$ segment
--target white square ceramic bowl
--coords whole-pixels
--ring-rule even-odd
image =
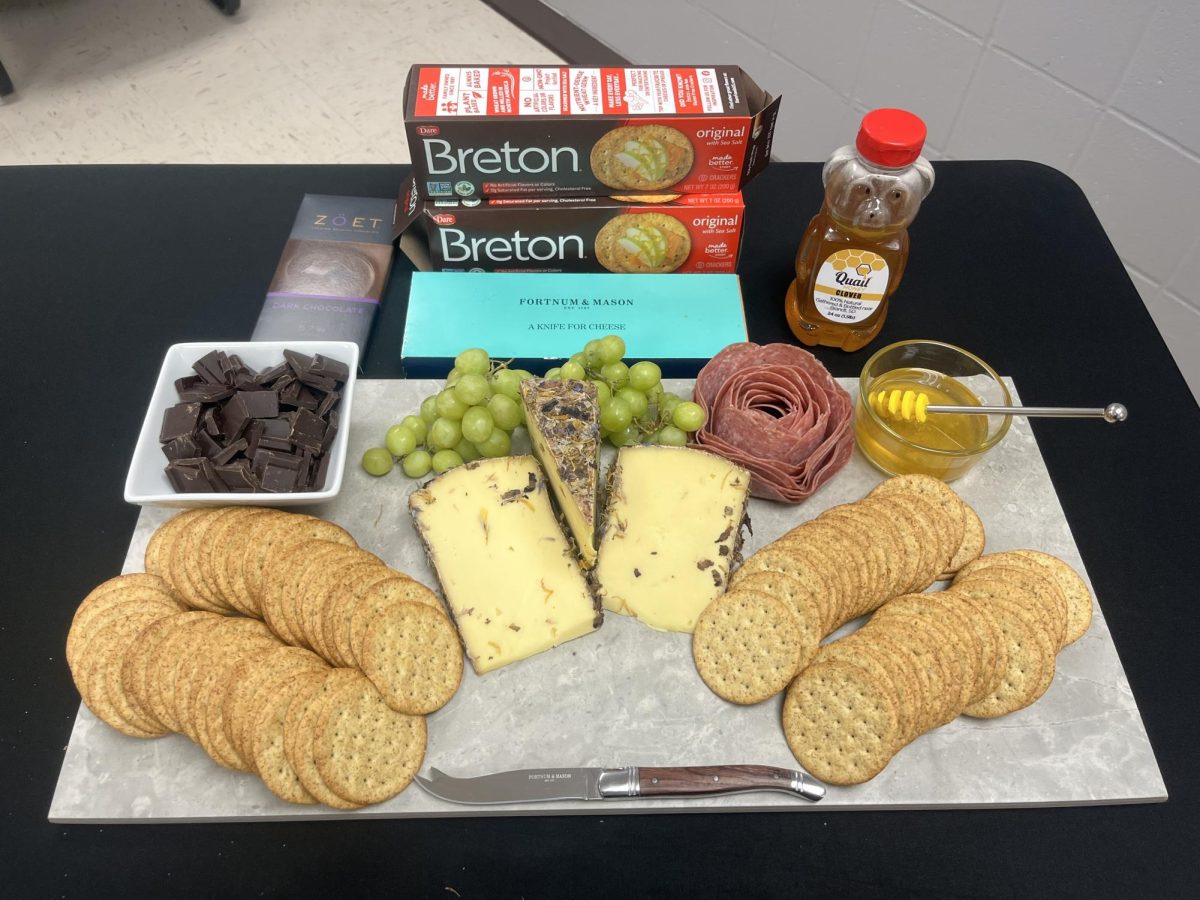
[[[166,353],[134,451],[124,488],[124,500],[135,505],[187,508],[234,505],[289,506],[320,504],[338,496],[342,483],[359,357],[358,345],[353,342],[327,341],[253,342],[212,343],[206,342],[174,344]],[[350,372],[338,406],[340,426],[332,447],[325,487],[319,491],[284,493],[176,493],[165,473],[166,460],[158,440],[164,411],[179,401],[174,384],[177,379],[193,373],[192,364],[210,351],[219,350],[240,356],[248,365],[258,370],[282,363],[285,348],[309,355],[320,354],[345,363]]]

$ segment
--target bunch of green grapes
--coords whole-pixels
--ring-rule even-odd
[[[623,360],[626,350],[625,342],[618,335],[608,335],[602,338],[588,341],[583,350],[575,354],[562,366],[546,372],[547,379],[559,378],[591,380],[599,393],[601,435],[612,445],[618,447],[642,443],[655,443],[671,446],[686,446],[689,434],[703,427],[707,415],[698,404],[662,388],[660,366],[647,360],[629,366]]]
[[[367,449],[361,464],[369,474],[380,476],[387,474],[398,459],[405,474],[415,479],[432,471],[439,474],[463,463],[484,457],[500,457],[510,454],[512,432],[525,422],[519,386],[522,379],[534,377],[533,373],[493,362],[485,350],[473,347],[458,354],[443,390],[422,400],[418,414],[407,416],[386,431],[384,446]]]
[[[485,349],[473,348],[459,353],[442,391],[423,400],[418,415],[409,415],[387,430],[384,446],[366,450],[361,465],[371,476],[387,475],[398,459],[405,474],[416,479],[432,471],[439,474],[470,460],[509,455],[513,431],[525,423],[519,383],[535,374],[491,359]],[[701,406],[662,388],[660,366],[647,360],[629,366],[624,362],[625,342],[617,334],[591,340],[560,367],[549,369],[543,378],[589,380],[597,387],[602,437],[615,447],[646,443],[685,447],[690,435],[703,426],[707,417]]]

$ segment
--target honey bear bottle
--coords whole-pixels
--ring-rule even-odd
[[[837,149],[822,169],[825,197],[821,210],[810,222],[795,256],[795,278],[788,290],[784,308],[790,328],[803,344],[837,347],[847,351],[857,351],[876,337],[885,321],[889,299],[901,282],[909,251],[908,227],[935,182],[932,166],[920,153],[927,133],[923,121],[912,113],[898,109],[878,109],[865,114],[855,145]]]

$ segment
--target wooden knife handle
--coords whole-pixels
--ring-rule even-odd
[[[824,796],[824,790],[815,780],[801,772],[761,765],[724,765],[703,767],[638,767],[638,797],[713,795],[745,791],[766,790],[782,791],[816,800]]]

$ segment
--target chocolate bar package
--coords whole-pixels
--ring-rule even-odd
[[[524,195],[587,196],[670,192],[707,194],[736,192],[767,165],[780,99],[765,92],[738,67],[505,67],[414,65],[405,88],[405,122],[419,195],[425,199],[510,197]]]
[[[534,272],[659,274],[664,273],[735,273],[745,215],[741,193],[664,195],[649,202],[635,202],[632,198],[586,197],[503,198],[431,201],[419,199],[412,177],[406,181],[397,204],[399,245],[419,270],[447,272]]]
[[[363,351],[389,277],[393,255],[394,199],[305,195],[270,286],[251,340],[354,340]]]

